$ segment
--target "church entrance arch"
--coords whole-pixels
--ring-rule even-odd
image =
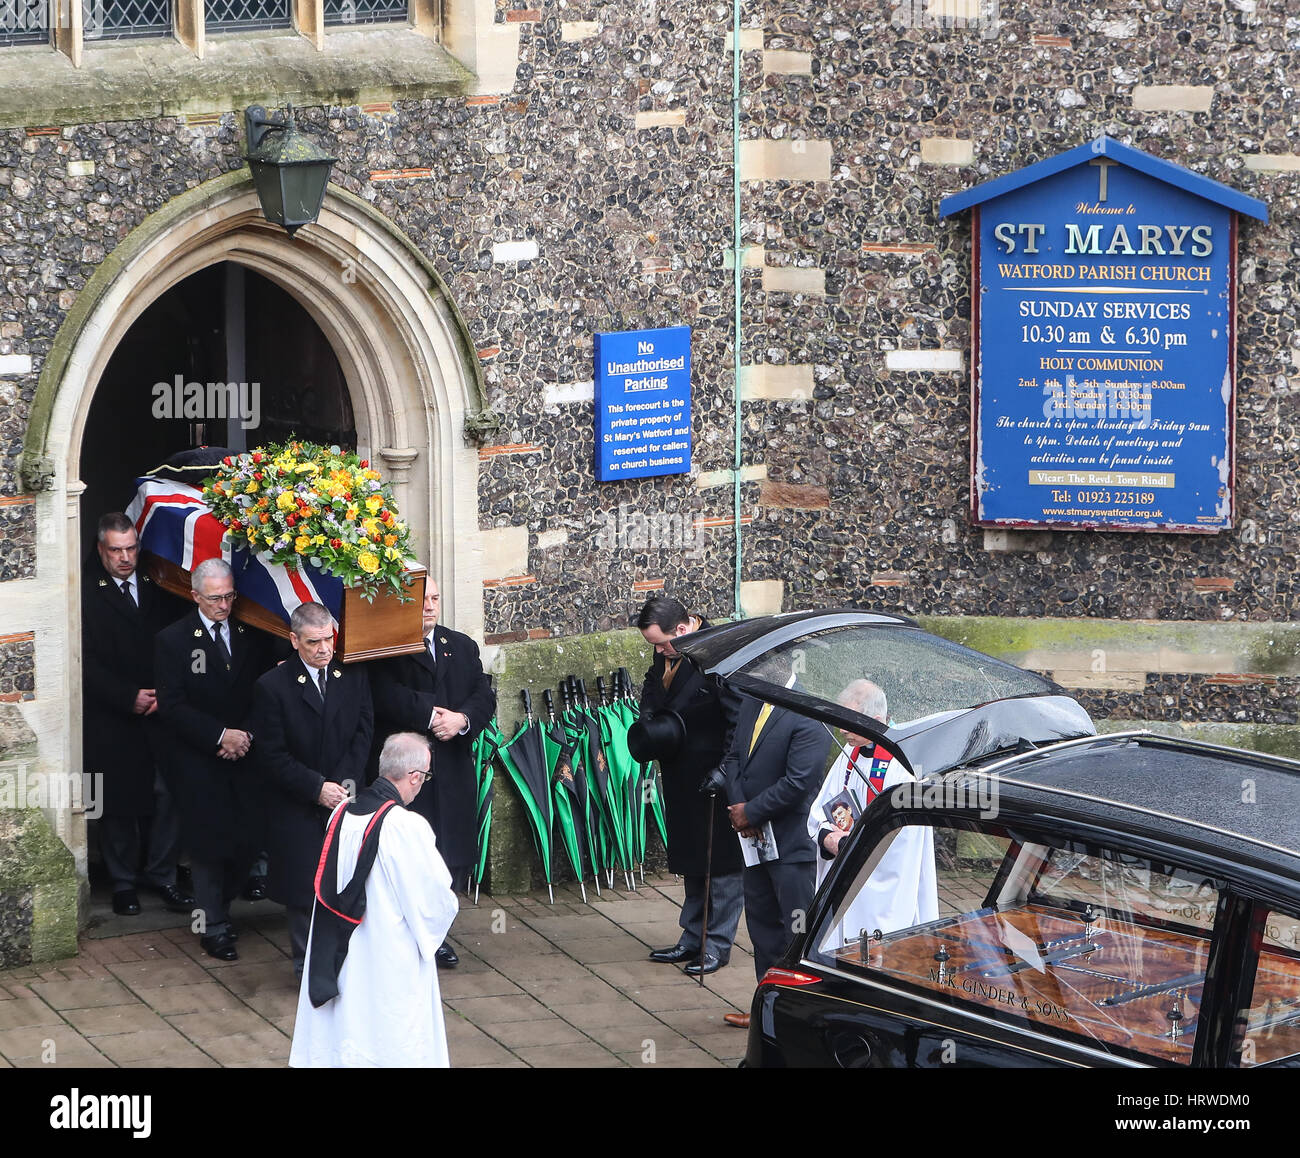
[[[96,431],[90,420],[96,392],[117,346],[146,311],[185,280],[227,262],[252,272],[287,293],[309,314],[333,352],[350,402],[358,450],[392,481],[400,510],[412,528],[417,552],[444,589],[444,615],[472,634],[482,634],[482,603],[477,558],[462,548],[477,535],[477,451],[464,440],[465,419],[485,406],[473,344],[437,272],[393,223],[355,196],[331,185],[317,223],[290,237],[263,219],[249,177],[235,171],[184,194],[145,220],[114,251],[82,290],[42,370],[23,454],[28,478],[46,473],[46,488],[37,494],[38,562],[45,607],[37,637],[36,727],[43,769],[63,769],[79,783],[81,768],[80,608],[83,520],[94,520],[101,511],[82,510],[83,466]],[[51,818],[86,880],[85,823],[80,808],[68,808]]]

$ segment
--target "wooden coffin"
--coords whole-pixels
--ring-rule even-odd
[[[410,601],[403,603],[392,592],[384,591],[371,603],[363,599],[359,590],[346,587],[335,653],[343,664],[418,652],[424,649],[422,609],[427,571],[418,565],[407,571]],[[142,552],[142,559],[151,578],[163,588],[187,601],[191,600],[190,573],[178,565],[150,552]],[[233,616],[244,623],[282,638],[288,638],[289,628],[280,615],[242,595],[236,600]]]

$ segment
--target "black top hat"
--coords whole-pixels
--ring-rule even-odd
[[[654,714],[640,716],[630,727],[627,734],[627,743],[630,754],[639,762],[644,763],[654,760],[671,760],[679,754],[685,742],[685,727],[681,716],[673,710],[665,709]]]

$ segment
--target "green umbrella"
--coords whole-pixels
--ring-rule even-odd
[[[485,874],[488,855],[494,796],[494,774],[493,763],[504,740],[495,715],[475,739],[472,747],[476,779],[477,823],[477,857],[471,873],[474,886],[475,904],[478,904],[480,887]]]
[[[584,902],[586,901],[583,849],[584,838],[582,809],[583,803],[578,796],[578,777],[582,776],[582,767],[574,768],[576,745],[566,733],[564,726],[556,716],[551,692],[548,688],[543,694],[548,714],[545,734],[550,743],[548,750],[549,773],[552,790],[555,818],[559,825],[561,840],[577,877]]]
[[[527,812],[553,904],[551,851],[552,847],[553,817],[548,756],[549,743],[542,725],[534,720],[530,693],[525,689],[521,692],[527,717],[509,742],[499,747],[498,755],[516,787]]]

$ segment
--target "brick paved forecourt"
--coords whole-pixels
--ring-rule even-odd
[[[452,1067],[715,1067],[736,1065],[745,1050],[746,1034],[724,1025],[723,1014],[748,1010],[754,986],[752,954],[743,928],[730,965],[708,978],[704,989],[677,968],[647,961],[649,949],[675,943],[682,885],[669,875],[632,892],[608,889],[584,905],[575,888],[557,887],[554,906],[537,896],[482,897],[478,908],[465,898],[451,938],[461,957],[460,967],[440,974]],[[0,1067],[281,1067],[287,1064],[297,999],[283,910],[266,902],[236,904],[240,960],[222,963],[204,955],[184,919],[149,907],[137,918],[115,917],[106,898],[95,898],[91,924],[74,959],[0,972]]]

